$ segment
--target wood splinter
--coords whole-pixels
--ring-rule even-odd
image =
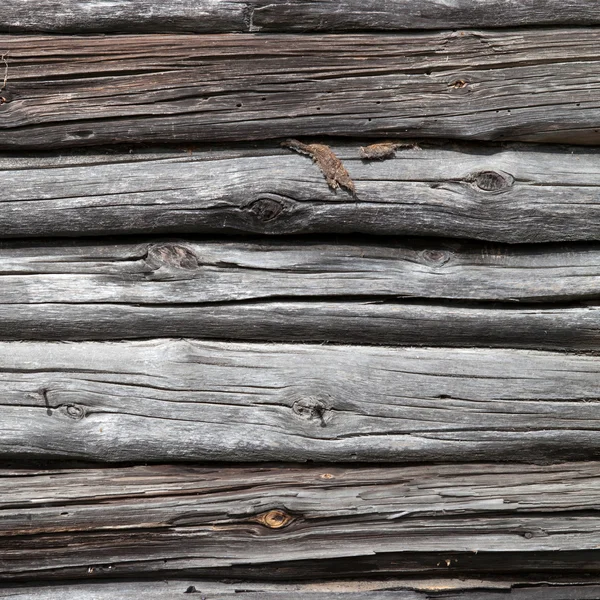
[[[360,157],[364,160],[384,160],[395,157],[397,149],[404,148],[421,149],[415,142],[397,142],[387,141],[374,144],[365,147],[361,147],[359,153]]]
[[[348,191],[354,196],[356,191],[355,185],[348,172],[341,161],[334,153],[329,146],[322,144],[306,144],[294,139],[289,139],[281,143],[281,147],[285,147],[302,154],[310,156],[319,167],[325,177],[329,187],[335,190],[341,187]]]

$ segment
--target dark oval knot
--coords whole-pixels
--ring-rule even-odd
[[[82,420],[85,416],[85,410],[80,406],[72,404],[64,405],[60,407],[62,413],[69,418],[77,421]]]
[[[163,244],[149,247],[146,261],[149,266],[155,270],[163,267],[190,270],[198,269],[198,258],[191,249],[178,244]]]
[[[441,266],[445,264],[449,261],[451,257],[451,253],[447,251],[434,249],[430,249],[428,250],[424,250],[421,254],[422,259],[425,263],[430,264],[434,266]]]
[[[478,189],[488,192],[497,192],[505,190],[511,187],[514,180],[509,174],[489,170],[491,171],[482,171],[471,175],[469,179]]]
[[[325,427],[327,424],[325,419],[328,409],[322,401],[312,398],[308,398],[304,399],[298,400],[292,405],[293,412],[300,417],[308,421],[318,421],[322,427]]]
[[[262,222],[268,222],[274,220],[284,212],[284,205],[279,201],[272,198],[264,197],[256,200],[249,205],[248,209],[256,218]]]

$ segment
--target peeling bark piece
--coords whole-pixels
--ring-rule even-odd
[[[324,175],[329,186],[336,191],[340,186],[355,196],[355,186],[348,172],[341,161],[331,149],[329,146],[322,144],[306,144],[294,139],[289,139],[282,143],[282,146],[302,154],[309,155],[319,167]]]
[[[420,149],[416,143],[398,142],[382,142],[363,147],[361,147],[359,153],[360,157],[364,160],[384,160],[395,157],[397,149],[402,148]]]

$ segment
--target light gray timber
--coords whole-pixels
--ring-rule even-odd
[[[485,2],[478,0],[462,0],[450,2],[439,0],[322,0],[291,0],[274,2],[270,0],[114,0],[109,3],[96,0],[5,0],[0,21],[0,31],[8,33],[38,32],[59,33],[107,33],[122,32],[145,33],[170,32],[221,33],[246,31],[313,31],[439,29],[462,27],[510,27],[548,25],[599,25],[600,19],[593,3],[585,0],[496,0]]]
[[[248,232],[264,234],[298,234],[324,232],[456,237],[515,243],[586,240],[600,240],[600,151],[592,148],[519,145],[426,145],[421,149],[399,150],[394,160],[365,162],[357,154],[363,141],[331,145],[355,181],[357,197],[331,191],[318,167],[308,158],[270,144],[254,148],[235,146],[215,149],[114,152],[99,150],[30,156],[2,155],[0,161],[3,194],[0,200],[0,237],[193,232]]]
[[[508,349],[454,349],[205,342],[163,339],[133,342],[0,342],[0,409],[2,413],[0,456],[4,458],[60,458],[115,462],[196,460],[245,461],[269,460],[316,461],[439,461],[514,460],[526,462],[556,458],[591,457],[600,455],[600,405],[598,401],[599,359],[590,355]]]
[[[367,240],[212,240],[155,238],[133,243],[109,241],[1,242],[0,246],[0,339],[76,340],[187,337],[248,340],[444,346],[493,346],[568,349],[600,349],[600,309],[595,303],[600,297],[600,250],[593,244],[514,246],[452,242],[382,240],[379,245]]]
[[[438,599],[449,600],[596,600],[600,594],[600,586],[581,579],[582,583],[539,583],[531,580],[515,581],[464,579],[440,579],[416,580],[407,579],[369,580],[346,580],[291,584],[245,581],[234,583],[222,583],[198,578],[145,580],[99,581],[88,583],[50,583],[34,585],[4,585],[0,591],[0,597],[15,600],[133,600],[182,600],[182,593],[193,594],[190,599],[221,600],[434,600]],[[578,577],[570,576],[571,582]]]

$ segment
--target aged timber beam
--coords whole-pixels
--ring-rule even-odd
[[[1,458],[64,458],[103,461],[231,460],[396,461],[474,461],[483,459],[528,461],[558,457],[591,457],[600,455],[600,410],[598,400],[600,364],[596,356],[524,350],[407,348],[205,342],[186,340],[152,340],[140,342],[0,342],[0,409],[2,413],[0,453]]]
[[[198,578],[179,579],[169,578],[133,580],[108,580],[88,582],[21,584],[4,584],[0,590],[0,597],[12,600],[137,600],[181,600],[183,593],[198,594],[190,598],[203,598],[207,600],[310,600],[596,600],[600,595],[600,586],[581,576],[580,583],[572,583],[578,578],[571,574],[568,582],[539,582],[530,579],[516,580],[447,579],[435,578],[420,580],[409,579],[317,581],[312,583],[298,583],[292,584],[246,581],[234,583],[225,583]]]
[[[318,342],[407,346],[434,346],[443,347],[466,346],[545,349],[552,350],[600,350],[600,306],[537,307],[517,308],[508,306],[448,305],[423,302],[387,302],[383,300],[305,301],[282,300],[200,305],[145,305],[108,303],[0,304],[0,340],[110,340],[192,336],[197,338],[275,342]]]
[[[549,141],[597,144],[600,140],[600,110],[592,90],[600,84],[597,32],[594,28],[539,29],[528,30],[450,31],[388,35],[289,35],[267,34],[73,36],[0,36],[0,51],[5,69],[0,108],[0,148],[42,148],[125,142],[251,141],[294,136],[395,136],[446,137],[486,140]]]
[[[30,156],[0,155],[2,194],[0,201],[0,237],[8,237],[173,232],[251,232],[265,234],[286,234],[323,232],[460,237],[515,243],[584,240],[600,240],[600,152],[594,148],[550,146],[467,144],[452,145],[422,144],[422,149],[398,149],[395,158],[381,161],[363,161],[359,149],[369,143],[365,140],[330,146],[342,161],[354,182],[356,195],[330,189],[319,167],[309,159],[270,143],[253,148],[247,146],[119,152],[96,149],[92,151]]]
[[[454,577],[479,569],[479,576],[503,572],[503,561],[513,562],[513,574],[533,575],[553,571],[553,577],[572,571],[581,574],[599,561],[600,519],[595,513],[600,485],[598,462],[586,462],[536,466],[509,464],[436,465],[384,468],[269,466],[202,468],[186,466],[168,466],[46,471],[0,470],[0,537],[2,544],[0,575],[1,581],[62,578],[91,580],[126,576],[178,574],[213,575],[228,572],[253,578],[321,579],[328,568],[331,577],[380,571],[392,575],[418,573]],[[313,574],[306,565],[318,556],[321,571]],[[573,570],[572,553],[587,557]],[[497,589],[504,599],[511,589]]]
[[[339,298],[420,299],[548,303],[594,300],[600,298],[600,244],[523,245],[513,246],[456,241],[379,238],[336,237],[332,238],[259,239],[137,238],[134,242],[110,239],[0,242],[0,304],[77,303],[190,304],[290,298]]]
[[[166,0],[112,0],[109,5],[92,0],[34,0],[5,0],[0,21],[0,31],[11,33],[26,32],[74,33],[91,32],[186,32],[283,31],[293,30],[309,31],[433,29],[464,27],[511,27],[527,25],[600,25],[600,18],[592,3],[585,0],[538,0],[534,2],[523,0],[499,0],[483,3],[479,0],[463,0],[450,2],[439,0],[321,0],[317,3],[313,0]]]
[[[37,339],[72,340],[186,337],[245,340],[448,346],[489,346],[558,349],[600,349],[600,308],[593,303],[600,295],[600,249],[594,244],[507,246],[449,241],[436,242],[379,238],[379,245],[368,239],[241,241],[155,238],[133,242],[106,241],[4,242],[0,247],[0,340]]]

